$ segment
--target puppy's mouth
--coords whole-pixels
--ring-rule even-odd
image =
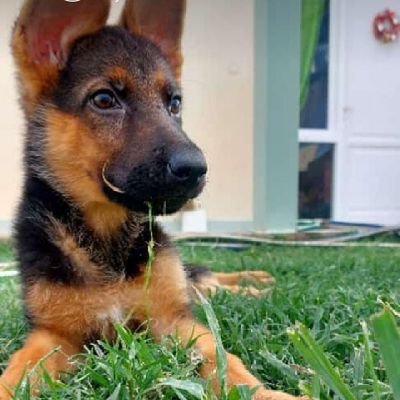
[[[172,214],[178,211],[189,201],[197,197],[202,191],[206,182],[205,175],[198,179],[190,185],[172,185],[166,181],[161,182],[146,180],[141,180],[135,184],[135,182],[128,182],[128,185],[120,186],[116,185],[107,175],[106,168],[106,163],[102,170],[102,174],[103,191],[110,200],[123,206],[133,211],[147,214],[150,208],[153,215],[165,215]]]

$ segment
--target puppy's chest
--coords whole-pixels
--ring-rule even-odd
[[[117,323],[126,323],[129,319],[136,318],[141,318],[144,312],[144,305],[143,300],[145,297],[145,291],[141,283],[141,279],[138,280],[126,281],[112,285],[92,289],[92,293],[88,293],[88,296],[82,299],[82,305],[85,311],[84,317],[86,324],[90,325],[96,328],[100,331],[106,331]]]
[[[134,305],[130,308],[125,305],[119,301],[113,301],[115,302],[103,308],[94,311],[92,318],[91,324],[93,331],[91,335],[99,336],[105,338],[112,339],[115,334],[115,324],[126,324],[130,325],[130,321],[135,319],[135,314]]]
[[[68,275],[74,277],[73,281],[79,283],[90,284],[101,280],[118,279],[122,277],[129,279],[135,278],[142,273],[140,266],[146,263],[148,256],[146,235],[142,236],[143,232],[127,229],[123,229],[110,240],[104,240],[94,236],[80,225],[81,221],[76,222],[73,221],[68,224],[60,223],[59,221],[53,222],[53,226],[49,235],[53,244],[57,247],[60,253],[60,265],[66,265],[69,270]]]
[[[110,323],[112,324],[119,323],[123,322],[126,317],[126,311],[123,306],[119,303],[117,304],[113,304],[105,309],[98,310],[95,316],[99,324],[105,323],[106,325]]]
[[[139,280],[123,281],[109,285],[72,286],[60,285],[47,282],[38,282],[30,287],[26,300],[27,310],[36,324],[57,331],[68,332],[75,337],[87,337],[96,336],[109,337],[113,335],[115,323],[125,323],[137,319],[142,320],[145,311],[143,286]]]
[[[141,322],[146,321],[150,304],[153,311],[157,309],[163,311],[172,309],[177,305],[188,303],[186,289],[186,278],[176,254],[167,247],[157,251],[156,256],[152,263],[150,279],[148,283],[145,274],[147,263],[139,259],[130,257],[126,259],[127,268],[135,268],[136,272],[135,276],[129,276],[123,271],[118,271],[111,267],[104,258],[97,262],[92,256],[95,249],[85,246],[60,225],[52,242],[61,250],[63,256],[68,259],[74,275],[79,278],[75,281],[67,283],[60,281],[41,279],[28,286],[28,292],[26,298],[26,308],[34,323],[52,330],[67,332],[72,335],[83,339],[98,336],[109,337],[113,335],[115,323],[127,323],[131,327],[132,320]]]

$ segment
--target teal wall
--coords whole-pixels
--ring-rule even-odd
[[[300,38],[301,0],[255,0],[255,92],[254,145],[254,221],[255,229],[271,232],[290,232],[295,230],[297,218],[298,174],[298,136],[299,114],[300,72]]]

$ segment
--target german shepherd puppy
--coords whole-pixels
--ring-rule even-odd
[[[217,392],[215,341],[208,329],[193,320],[188,279],[177,253],[159,226],[148,217],[149,207],[154,215],[175,212],[200,193],[204,185],[207,168],[203,154],[181,129],[181,91],[179,82],[182,60],[180,47],[185,5],[185,0],[127,0],[119,26],[105,26],[110,5],[108,0],[82,0],[75,2],[60,0],[26,0],[13,30],[12,47],[18,71],[22,104],[27,124],[25,143],[25,181],[15,227],[15,237],[23,291],[24,307],[31,329],[23,348],[13,355],[0,380],[0,400],[13,397],[13,389],[26,371],[30,371],[47,354],[43,365],[52,377],[71,368],[69,357],[81,352],[84,345],[94,338],[113,338],[115,322],[128,320],[128,326],[133,328],[146,323],[156,340],[165,335],[176,333],[184,343],[197,337],[196,346],[205,359],[199,371],[203,377],[212,379]],[[227,385],[246,384],[256,389],[255,399],[293,399],[290,395],[265,389],[234,355],[228,354]],[[235,287],[240,275],[211,275],[191,268],[188,273],[201,288],[222,284]],[[31,373],[30,380],[32,391],[36,389],[40,380],[39,373]],[[268,280],[268,275],[249,274],[257,279]],[[151,275],[145,275],[150,263]]]

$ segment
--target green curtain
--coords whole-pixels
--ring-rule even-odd
[[[314,57],[315,51],[319,36],[322,19],[326,2],[326,0],[302,0],[301,40],[301,82],[300,105],[302,109],[306,102],[309,90],[309,79]]]

